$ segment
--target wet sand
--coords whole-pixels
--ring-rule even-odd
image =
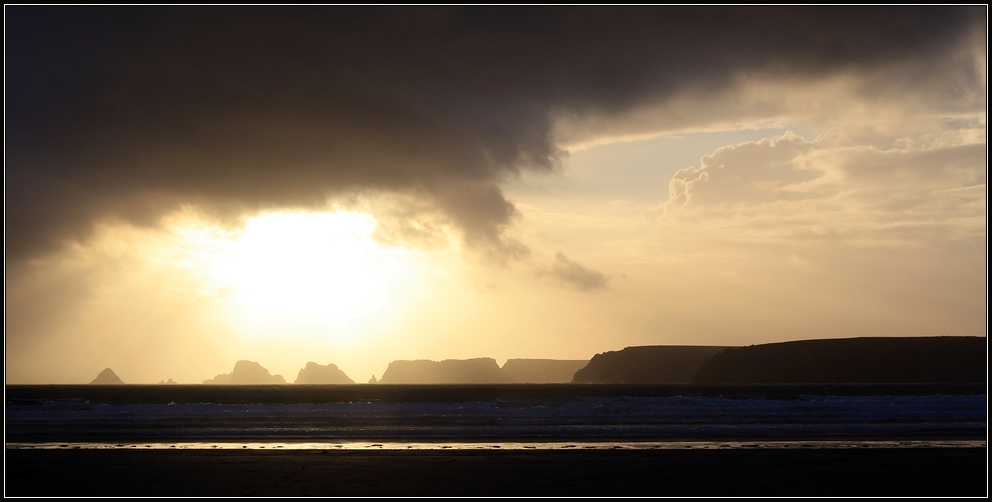
[[[5,496],[562,496],[988,496],[987,448],[943,448],[744,450],[589,450],[471,451],[199,450],[5,450]]]

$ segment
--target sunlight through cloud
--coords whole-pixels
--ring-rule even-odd
[[[382,314],[388,305],[399,299],[398,288],[413,279],[415,272],[409,251],[380,245],[371,237],[377,223],[371,215],[351,212],[321,213],[266,213],[248,220],[243,230],[231,237],[218,239],[218,233],[197,231],[187,232],[199,253],[205,253],[203,265],[217,295],[242,312],[247,322],[264,324],[279,323],[306,324],[339,328],[349,327],[361,317],[370,314]]]

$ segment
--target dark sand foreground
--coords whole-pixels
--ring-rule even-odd
[[[5,453],[5,496],[282,496],[612,496],[988,496],[987,448],[901,448],[897,449],[717,450],[615,450],[449,451],[221,450],[50,450],[8,449]]]

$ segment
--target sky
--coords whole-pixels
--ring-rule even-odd
[[[986,335],[987,324],[987,7],[286,7],[7,7],[5,11],[5,377],[7,383],[86,383],[108,366],[126,383],[199,383],[250,359],[292,382],[308,361],[336,365],[360,384],[398,359],[533,358],[579,359],[636,345],[747,345],[791,340],[875,336]]]

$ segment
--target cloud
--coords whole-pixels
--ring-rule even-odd
[[[546,277],[559,284],[570,288],[585,292],[604,290],[608,287],[609,277],[597,271],[586,268],[575,262],[568,259],[564,254],[560,252],[556,254],[554,263],[550,267],[538,271],[537,276]]]
[[[713,8],[400,8],[150,7],[146,8],[13,6],[6,10],[6,256],[9,261],[35,257],[90,235],[94,222],[113,216],[147,226],[180,206],[191,204],[236,222],[245,213],[276,207],[321,207],[330,198],[369,191],[417,198],[433,219],[455,229],[467,245],[507,259],[527,255],[526,247],[503,234],[518,213],[499,188],[499,182],[524,170],[552,172],[558,168],[567,139],[606,134],[603,130],[581,132],[590,122],[607,125],[651,106],[714,100],[752,79],[821,79],[831,75],[857,75],[864,88],[936,96],[945,104],[974,99],[976,84],[985,85],[972,60],[960,57],[985,36],[984,7]],[[714,117],[670,113],[669,127],[709,125]],[[756,106],[740,112],[741,117],[770,114]],[[657,128],[655,122],[633,128]]]
[[[663,225],[684,225],[698,228],[723,228],[728,239],[734,231],[742,239],[829,239],[864,245],[919,245],[939,239],[984,239],[987,177],[983,123],[948,126],[948,122],[934,121],[933,132],[905,137],[886,145],[873,144],[872,139],[846,136],[836,131],[810,142],[787,131],[783,136],[723,147],[701,158],[699,167],[692,166],[678,171],[670,180],[668,200],[642,215]]]
[[[805,169],[793,161],[809,149],[812,145],[789,131],[779,138],[765,138],[760,141],[723,147],[702,158],[700,168],[691,167],[677,171],[669,185],[669,205],[704,205],[711,206],[746,203],[752,204],[792,198],[810,198],[810,190],[794,191],[786,189],[821,177],[824,173]]]

